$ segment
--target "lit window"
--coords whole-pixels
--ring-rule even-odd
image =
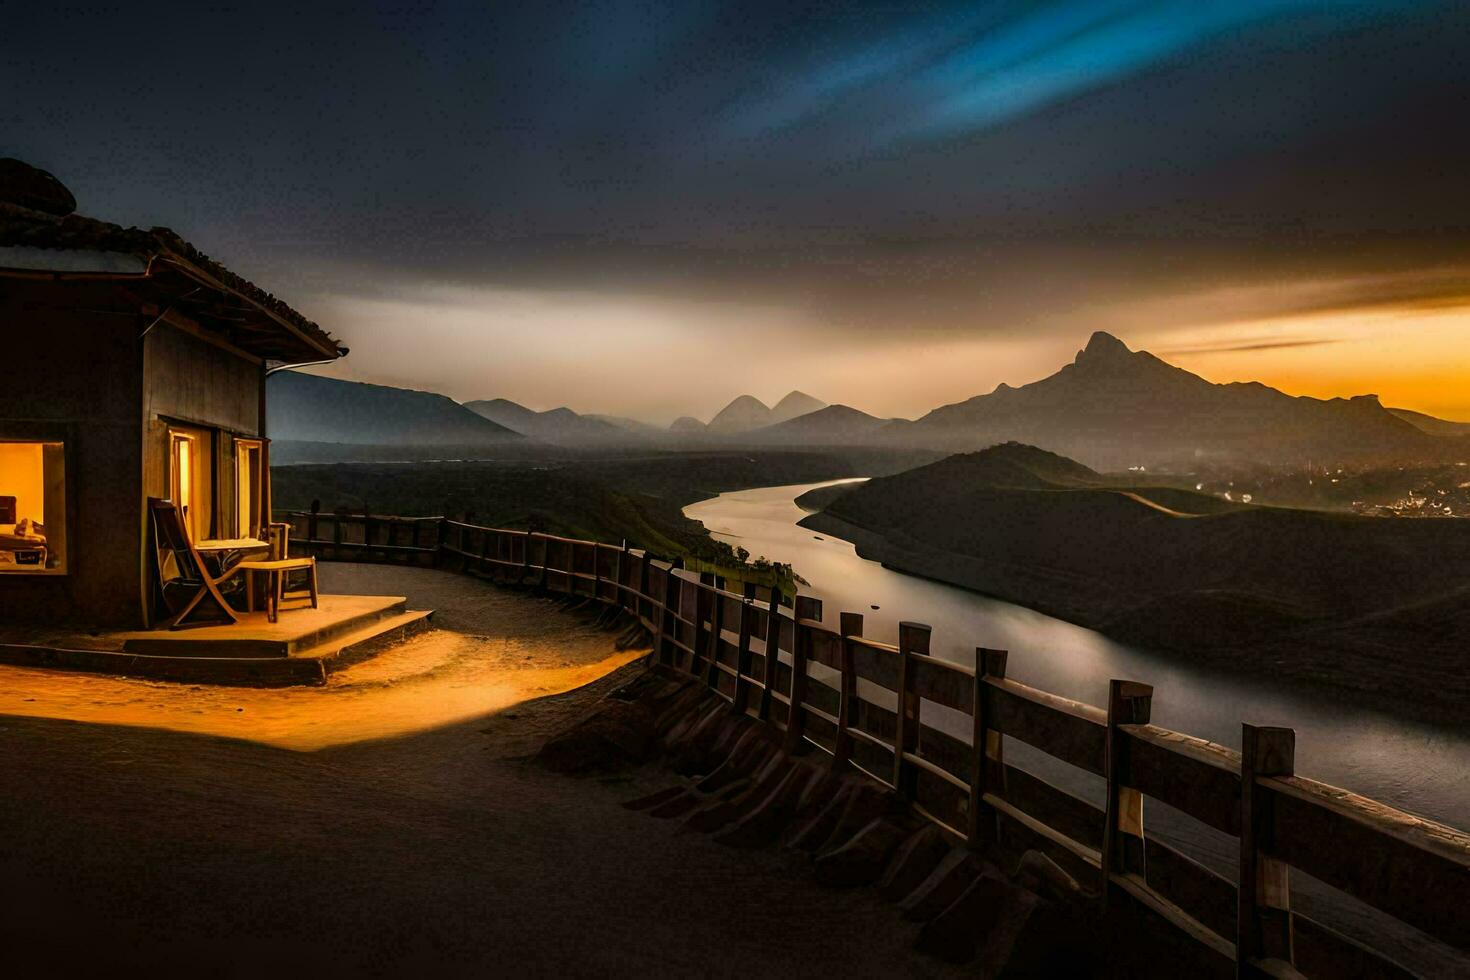
[[[197,543],[212,536],[214,501],[210,458],[212,435],[209,430],[170,426],[170,498],[178,508],[192,540]]]
[[[236,535],[242,538],[263,538],[261,509],[263,498],[263,444],[257,440],[236,439],[235,443],[236,461]]]
[[[0,574],[60,574],[66,571],[65,500],[65,446],[58,442],[40,442],[0,441]]]

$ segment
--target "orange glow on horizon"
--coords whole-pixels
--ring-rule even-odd
[[[1291,394],[1325,398],[1375,394],[1386,407],[1409,409],[1451,420],[1470,420],[1470,307],[1426,308],[1421,305],[1382,310],[1341,311],[1232,323],[1203,329],[1172,332],[1154,349],[1167,361],[1216,382],[1258,381]],[[1189,349],[1217,345],[1215,350]]]

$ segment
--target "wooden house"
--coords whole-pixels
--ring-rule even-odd
[[[0,331],[4,381],[0,386],[0,622],[120,629],[147,627],[154,618],[155,559],[149,543],[148,497],[169,498],[178,505],[193,540],[260,538],[270,515],[269,441],[266,429],[266,376],[279,367],[332,361],[347,351],[326,332],[281,301],[210,259],[167,228],[127,228],[74,214],[71,195],[51,176],[15,161],[0,160]]]

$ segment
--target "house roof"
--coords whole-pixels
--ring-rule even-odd
[[[213,260],[168,228],[131,228],[75,214],[59,216],[0,200],[0,276],[53,279],[113,279],[133,282],[136,295],[187,316],[242,349],[268,360],[294,362],[338,358],[348,350],[319,326],[281,300]]]

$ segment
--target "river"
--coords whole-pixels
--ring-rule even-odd
[[[1108,680],[1117,677],[1153,684],[1153,723],[1239,749],[1241,721],[1296,729],[1296,772],[1453,826],[1470,828],[1470,731],[1427,726],[1280,689],[1261,677],[1240,677],[1193,666],[1183,660],[1118,643],[1094,631],[1006,602],[899,572],[858,556],[851,543],[796,526],[807,513],[793,501],[818,483],[728,492],[685,508],[685,515],[701,522],[718,538],[775,561],[788,562],[809,583],[800,590],[823,599],[824,620],[834,627],[841,610],[863,613],[865,636],[894,643],[900,619],[932,626],[932,654],[971,665],[976,646],[1009,650],[1008,676],[1023,683],[1098,706],[1105,706]],[[1036,770],[1076,791],[1098,800],[1099,789],[1092,781],[1007,740],[1008,760]],[[1178,836],[1195,836],[1184,828]]]

